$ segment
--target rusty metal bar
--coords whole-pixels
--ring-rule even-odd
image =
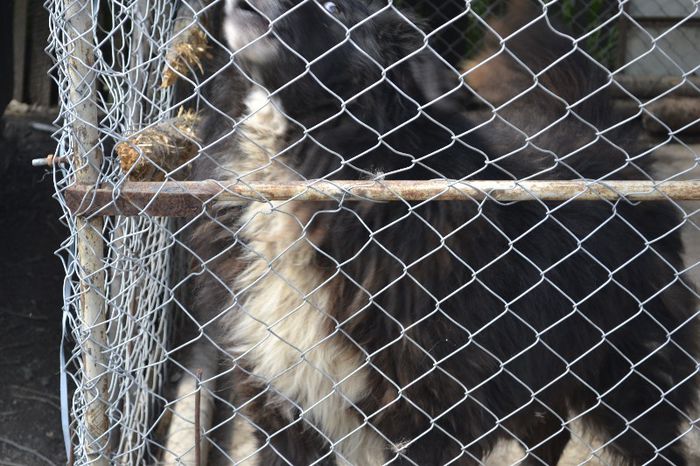
[[[103,218],[94,216],[89,219],[79,215],[75,220],[77,235],[77,258],[80,283],[80,309],[82,321],[84,383],[88,384],[86,402],[87,438],[81,439],[89,464],[96,466],[107,466],[109,462],[109,424],[107,412],[108,390],[107,362],[105,352],[108,343],[106,323],[105,282],[104,261]],[[69,100],[74,119],[72,123],[72,157],[78,183],[94,186],[97,182],[102,159],[98,136],[98,115],[94,97],[96,93],[96,75],[93,69],[95,48],[91,42],[93,30],[93,0],[65,0],[65,13],[66,29],[72,49],[69,53],[67,72]]]
[[[230,185],[209,180],[196,182],[127,182],[115,189],[111,187],[96,188],[92,185],[75,185],[64,192],[68,206],[75,214],[91,216],[136,215],[183,217],[194,215],[202,211],[204,204],[219,201],[251,200],[263,202],[275,200],[325,201],[343,198],[348,201],[421,201],[425,200],[448,201],[480,200],[487,197],[499,201],[565,201],[569,200],[584,201],[614,200],[624,198],[631,201],[678,200],[700,200],[700,181],[585,181],[581,180],[563,181],[520,181],[484,180],[459,182],[446,180],[410,181],[401,180],[381,181],[303,181],[282,183],[240,182]]]

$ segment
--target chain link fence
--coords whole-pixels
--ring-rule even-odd
[[[700,460],[697,423],[699,211],[700,55],[696,43],[699,3],[595,0],[402,1],[336,0],[47,0],[51,27],[48,50],[54,58],[60,110],[57,153],[47,159],[70,234],[60,249],[65,266],[62,410],[67,451],[71,464],[262,465],[504,464],[689,465]]]

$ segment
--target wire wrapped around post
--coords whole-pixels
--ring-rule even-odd
[[[105,276],[103,260],[105,247],[102,232],[105,220],[100,217],[87,218],[79,216],[75,219],[77,231],[77,257],[81,296],[80,311],[83,324],[82,335],[84,339],[83,368],[85,382],[92,388],[87,392],[86,437],[85,442],[86,454],[93,466],[109,465],[109,425],[107,413],[108,393],[108,380],[105,350],[107,346],[106,307],[104,296]],[[72,124],[73,137],[71,146],[72,162],[76,170],[76,182],[82,184],[97,184],[102,158],[98,137],[98,119],[97,108],[93,97],[96,91],[96,77],[93,69],[95,48],[89,41],[92,36],[93,23],[91,13],[94,3],[89,0],[65,0],[65,19],[73,48],[68,68],[69,98],[74,117]]]

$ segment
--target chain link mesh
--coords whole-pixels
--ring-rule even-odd
[[[59,250],[64,261],[65,433],[73,464],[355,464],[492,464],[693,464],[700,459],[700,439],[696,431],[698,296],[694,283],[700,261],[697,202],[681,202],[663,194],[650,203],[625,198],[579,201],[576,193],[562,193],[562,201],[506,201],[493,189],[457,202],[415,198],[423,181],[447,180],[443,194],[475,181],[572,180],[698,181],[699,90],[698,1],[648,2],[593,0],[403,1],[221,0],[47,0],[51,23],[48,51],[54,57],[60,112],[54,180],[70,235]],[[321,201],[237,195],[233,187],[302,182],[312,191],[316,181],[352,180],[389,191],[399,201],[377,201],[369,190],[343,188]],[[76,202],[74,189],[82,184],[109,190],[109,203],[89,191]],[[134,205],[141,215],[111,215]],[[156,203],[165,217],[145,214]],[[150,181],[140,197],[129,191]],[[392,181],[411,181],[400,190]],[[195,197],[200,207],[186,210]]]

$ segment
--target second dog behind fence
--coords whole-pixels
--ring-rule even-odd
[[[353,202],[341,201],[218,202],[212,205],[208,220],[197,222],[190,235],[198,276],[191,302],[205,333],[213,337],[225,366],[233,368],[236,439],[248,438],[227,453],[242,464],[420,464],[479,464],[500,440],[515,440],[529,452],[524,464],[556,465],[570,437],[569,422],[575,415],[605,443],[608,454],[624,465],[686,465],[680,438],[689,421],[697,387],[697,304],[692,286],[681,279],[681,217],[672,203],[499,201]],[[455,72],[428,47],[410,12],[357,0],[319,2],[227,0],[223,24],[224,34],[245,77],[253,82],[245,100],[247,111],[238,130],[208,147],[194,171],[197,177],[228,181],[494,179],[648,179],[653,158],[641,155],[633,128],[618,124],[607,98],[607,75],[564,35],[553,30],[544,14],[521,1],[515,2],[498,32],[505,37],[520,30],[505,43],[512,59],[485,80],[492,86],[539,81],[537,86],[507,90],[514,99],[487,121],[473,123],[462,110],[469,93]],[[224,86],[219,101],[236,100],[242,89]],[[216,116],[202,123],[206,132],[221,134]]]

